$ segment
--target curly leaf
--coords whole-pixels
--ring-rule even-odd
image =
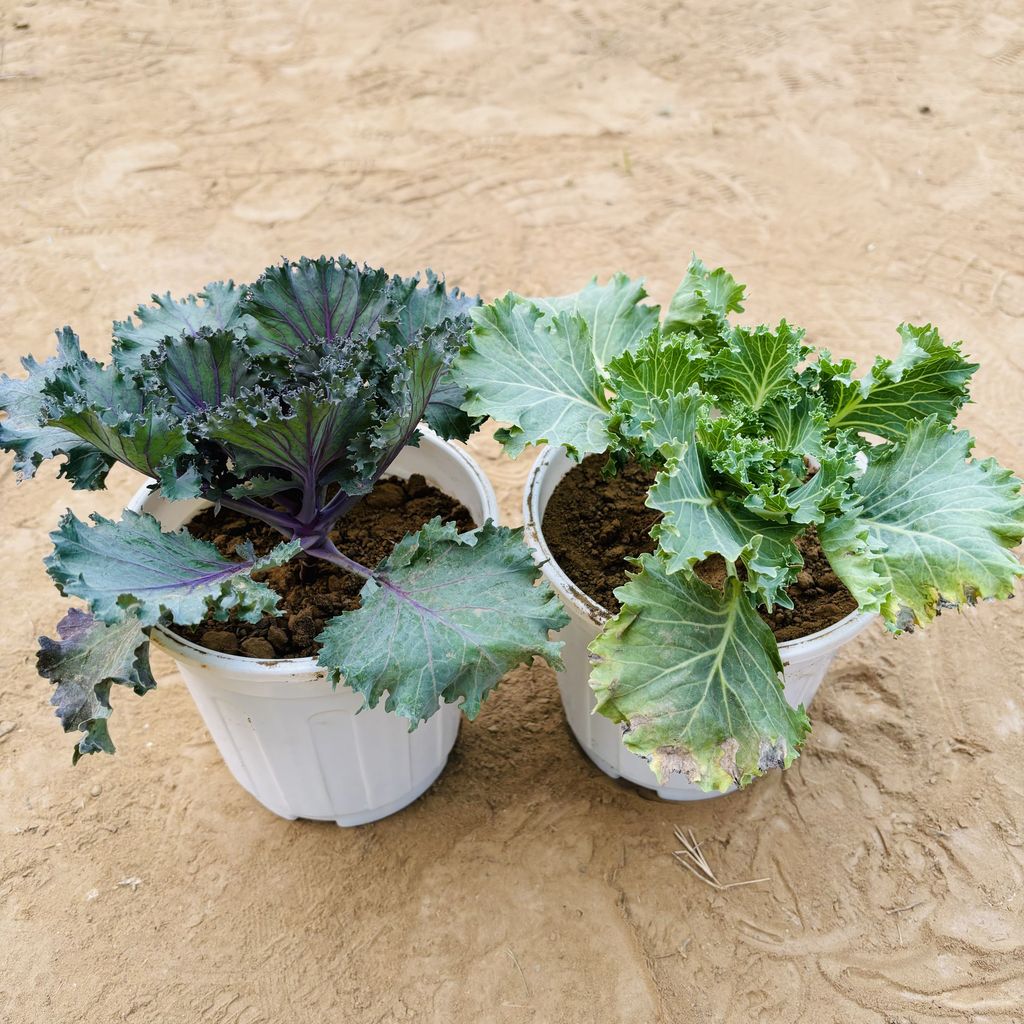
[[[801,485],[787,490],[773,490],[764,487],[755,491],[744,500],[744,507],[760,516],[781,520],[789,519],[802,526],[813,523],[820,524],[849,510],[856,502],[852,494],[852,481],[854,466],[852,459],[841,455],[824,457],[815,473]]]
[[[154,478],[167,478],[175,459],[195,451],[186,436],[184,427],[170,418],[152,410],[133,418],[123,418],[112,410],[103,410],[97,407],[81,406],[77,408],[67,408],[51,421],[66,428],[110,457]]]
[[[747,599],[738,580],[729,578],[724,592],[709,587],[688,573],[668,575],[657,556],[644,554],[637,562],[641,571],[615,592],[623,607],[589,648],[600,659],[592,671],[591,684],[597,698],[596,710],[624,726],[623,741],[632,752],[647,758],[661,783],[673,772],[681,772],[706,791],[725,791],[733,785],[745,785],[771,768],[790,766],[810,728],[805,712],[787,705],[779,676],[782,666],[774,636]]]
[[[446,367],[465,341],[470,324],[468,311],[481,304],[478,296],[468,297],[458,288],[447,289],[444,281],[427,269],[425,282],[421,284],[418,276],[406,279],[396,276],[391,279],[391,306],[384,315],[398,336],[398,346],[419,346],[423,333],[431,333],[447,320],[450,324],[443,331],[452,347],[450,357],[446,359]],[[469,416],[462,408],[466,399],[465,390],[447,368],[433,383],[429,399],[421,416],[442,438],[466,441],[484,418]]]
[[[647,296],[642,280],[632,281],[624,274],[618,273],[604,286],[597,285],[596,277],[580,292],[569,295],[531,300],[553,324],[562,312],[581,317],[586,323],[594,360],[599,371],[608,366],[612,359],[636,348],[658,325],[659,307],[643,305],[641,300]]]
[[[272,497],[280,494],[285,491],[294,490],[297,486],[295,479],[290,476],[283,477],[263,476],[249,476],[244,483],[227,488],[225,492],[229,497],[240,498],[249,498]]]
[[[247,474],[280,469],[294,478],[290,486],[320,482],[331,471],[339,480],[351,475],[353,446],[370,425],[373,407],[357,398],[362,381],[356,377],[337,377],[319,381],[277,397],[243,395],[222,405],[209,419],[206,426],[207,436],[226,445],[234,460],[237,469]]]
[[[56,684],[51,701],[65,731],[86,733],[76,745],[73,759],[76,763],[81,755],[102,751],[115,752],[106,727],[111,712],[109,696],[112,683],[128,686],[141,696],[156,685],[150,670],[148,655],[148,637],[136,616],[129,615],[111,625],[77,609],[70,609],[57,627],[59,641],[41,636],[37,662],[38,674]]]
[[[66,459],[58,473],[58,477],[70,480],[73,490],[95,490],[104,488],[107,475],[116,460],[84,442],[68,450]]]
[[[805,333],[801,328],[793,329],[783,319],[774,333],[763,325],[751,330],[736,327],[730,330],[726,336],[727,346],[719,351],[709,365],[712,388],[721,400],[737,402],[756,413],[771,398],[792,385],[796,366],[807,350],[801,343]]]
[[[711,554],[719,554],[729,562],[743,561],[748,573],[747,588],[757,592],[769,603],[787,603],[782,592],[802,560],[794,540],[801,527],[787,522],[776,523],[759,516],[726,494],[711,487],[696,435],[696,425],[704,401],[696,394],[670,396],[669,400],[651,404],[658,417],[650,429],[666,462],[650,490],[645,504],[663,513],[663,518],[650,532],[665,553],[668,573],[691,567]]]
[[[461,393],[461,389],[450,380],[449,369],[464,340],[465,332],[462,326],[446,321],[438,325],[425,328],[412,343],[403,348],[397,348],[394,359],[395,373],[386,394],[373,443],[376,449],[383,452],[393,452],[416,437],[416,428],[425,417],[430,424],[453,425],[445,420],[442,405],[432,406],[432,402],[454,401],[453,386]],[[379,342],[397,333],[398,327],[385,323]]]
[[[734,487],[739,496],[766,483],[776,484],[776,464],[779,453],[771,438],[756,430],[748,419],[733,413],[724,413],[718,416],[702,415],[697,428],[698,443],[705,457],[711,478]],[[806,471],[801,463],[801,477]]]
[[[827,415],[821,399],[815,395],[802,394],[794,400],[792,395],[780,394],[761,408],[760,418],[769,432],[776,447],[781,451],[802,457],[806,456],[815,459],[821,459],[825,454],[825,434]]]
[[[959,342],[947,346],[931,324],[920,327],[903,324],[898,328],[902,342],[900,355],[894,360],[877,358],[869,374],[858,381],[849,378],[850,364],[846,361],[836,366],[826,359],[819,360],[823,391],[833,406],[830,427],[874,434],[889,440],[899,440],[920,420],[931,415],[948,425],[968,399],[967,383],[979,364],[966,362],[961,353]]]
[[[167,404],[163,397],[143,385],[140,373],[123,371],[115,365],[105,366],[82,351],[77,336],[65,327],[61,344],[62,360],[42,385],[42,392],[46,400],[45,412],[52,416],[67,408],[91,406],[109,413],[132,417],[143,413],[148,406],[165,409]]]
[[[178,422],[162,400],[136,376],[123,373],[114,365],[105,367],[78,351],[43,384],[45,411],[49,423],[69,431],[111,460],[119,461],[151,477],[159,478],[170,475],[177,458],[194,452],[182,423]]]
[[[704,263],[694,255],[691,259],[686,275],[673,296],[663,323],[664,332],[696,330],[700,331],[711,330],[721,326],[730,312],[742,312],[745,286],[738,284],[732,276],[722,267],[709,271]]]
[[[352,340],[363,342],[375,332],[389,303],[389,279],[385,270],[359,266],[344,256],[335,259],[322,256],[315,260],[304,258],[267,269],[241,302],[241,309],[256,322],[248,333],[259,353],[309,360],[322,348],[344,347]]]
[[[568,621],[559,601],[546,585],[534,586],[539,574],[519,530],[496,527],[488,521],[477,533],[459,536],[453,524],[434,519],[399,543],[363,588],[360,608],[332,619],[318,639],[322,646],[319,661],[337,682],[342,679],[373,708],[387,692],[385,707],[416,724],[437,712],[440,702],[460,702],[469,719],[475,717],[482,702],[506,672],[538,655],[560,668],[559,643],[548,641],[548,630],[562,628]]]
[[[425,282],[421,282],[418,275],[404,279],[396,275],[391,280],[391,295],[393,306],[387,313],[387,318],[395,323],[407,343],[412,343],[424,328],[438,327],[446,318],[469,327],[468,315],[470,309],[480,305],[480,297],[468,296],[458,288],[447,289],[444,279],[437,276],[432,270],[427,269]]]
[[[468,415],[463,409],[466,399],[466,391],[450,369],[442,375],[433,389],[423,417],[431,428],[446,440],[454,439],[464,441],[483,423],[485,417]]]
[[[867,550],[856,550],[827,528],[823,542],[834,569],[860,603],[871,606],[877,602],[871,591],[881,589],[868,570],[887,581],[892,595],[882,609],[893,629],[930,622],[941,607],[1011,596],[1015,581],[1024,571],[1011,550],[1024,539],[1024,501],[1019,480],[993,460],[976,461],[969,458],[974,441],[968,433],[953,431],[933,416],[909,428],[905,442],[877,448],[870,455],[866,471],[854,486],[862,504],[855,529],[866,530]]]
[[[698,382],[705,367],[706,350],[700,348],[692,337],[675,335],[666,337],[656,331],[648,336],[635,350],[624,353],[609,363],[610,382],[618,399],[630,402],[635,407],[644,405],[652,398],[663,398],[673,393],[684,393],[694,384]]]
[[[151,626],[167,616],[180,625],[199,623],[211,609],[215,618],[223,622],[233,613],[246,621],[258,621],[263,614],[277,614],[278,597],[266,584],[253,580],[252,573],[284,563],[300,551],[299,541],[281,544],[259,559],[248,544],[241,548],[242,561],[227,561],[212,544],[192,537],[185,529],[162,533],[159,522],[151,516],[126,510],[118,523],[93,513],[91,528],[68,512],[62,517],[58,529],[50,534],[56,549],[44,562],[62,594],[84,598],[97,618],[112,624],[128,616],[137,617],[143,626]]]
[[[859,610],[866,613],[882,614],[888,620],[895,621],[900,607],[892,600],[892,581],[884,572],[879,561],[882,549],[871,546],[878,541],[872,538],[867,524],[860,522],[854,513],[825,521],[817,530],[822,550],[836,574],[840,578],[857,601]]]
[[[201,330],[240,332],[251,326],[251,320],[238,308],[244,289],[230,281],[224,282],[212,282],[196,295],[190,295],[183,299],[173,299],[169,292],[163,296],[152,295],[154,306],[139,306],[135,313],[137,324],[129,317],[126,321],[114,323],[113,361],[122,371],[131,372],[141,369],[144,356],[156,352],[164,339],[198,335]]]
[[[201,475],[200,468],[194,465],[182,466],[175,461],[164,464],[157,478],[160,486],[161,495],[171,501],[189,500],[204,497],[216,489],[207,486]]]
[[[67,460],[61,474],[72,479],[76,489],[95,489],[102,486],[113,460],[70,431],[58,426],[48,425],[47,399],[43,388],[56,371],[81,357],[78,337],[68,326],[57,332],[58,354],[39,364],[31,355],[20,360],[28,376],[18,379],[0,375],[0,408],[6,415],[0,426],[0,448],[14,452],[14,468],[19,480],[31,478],[41,463],[60,454],[67,455]]]
[[[245,348],[231,332],[211,332],[204,328],[194,335],[165,340],[148,366],[173,397],[173,412],[180,416],[188,416],[216,408],[226,400],[258,385],[260,376]]]
[[[700,381],[705,365],[706,351],[690,336],[665,336],[655,330],[634,351],[624,353],[609,363],[609,383],[616,396],[615,407],[620,431],[628,436],[642,441],[649,455],[657,449],[644,425],[653,419],[652,402],[676,394],[683,394]]]
[[[513,430],[500,436],[511,453],[518,454],[526,445],[548,443],[563,446],[576,456],[605,451],[610,443],[609,408],[586,321],[562,311],[552,320],[535,305],[511,293],[493,303],[470,311],[475,325],[468,345],[456,362],[456,379],[468,391],[464,408],[470,415],[489,415],[512,423]]]

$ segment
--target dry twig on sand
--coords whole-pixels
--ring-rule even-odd
[[[926,901],[922,899],[906,906],[894,907],[885,909],[886,914],[900,914],[912,910],[921,905]]]
[[[528,998],[532,998],[532,994],[524,972],[514,952],[511,947],[507,947],[507,951],[515,966],[518,971],[521,978]]]
[[[768,877],[725,883],[720,882],[708,862],[694,836],[692,830],[688,829],[686,833],[677,826],[674,831],[677,840],[683,845],[683,849],[674,852],[673,855],[680,864],[706,884],[718,891],[770,881]]]
[[[895,920],[898,939],[900,947],[904,946],[899,915],[912,910],[926,902],[922,899],[908,905],[904,906],[888,908],[883,908],[887,914],[896,915]]]

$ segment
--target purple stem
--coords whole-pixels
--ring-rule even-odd
[[[302,483],[302,502],[298,517],[304,525],[318,520],[319,516],[316,480],[307,473],[304,477]]]
[[[392,449],[388,456],[375,467],[373,474],[364,480],[359,493],[351,494],[341,490],[320,510],[314,522],[319,529],[327,533],[333,524],[351,509],[372,487],[383,475],[406,446],[419,425],[419,419],[413,423],[411,428],[404,432],[400,440]]]
[[[303,545],[303,549],[306,554],[323,559],[367,579],[375,578],[378,583],[387,584],[383,578],[376,577],[373,571],[342,553],[327,536],[313,540],[310,546]]]
[[[362,497],[363,493],[351,495],[340,489],[319,512],[316,521],[321,528],[328,530],[339,519]]]
[[[222,506],[249,516],[258,520],[276,529],[290,539],[294,539],[296,532],[295,528],[296,524],[294,519],[286,514],[276,512],[250,499],[235,499],[221,496],[218,500]]]

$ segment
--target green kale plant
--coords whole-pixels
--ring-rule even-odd
[[[622,726],[626,747],[647,759],[660,780],[677,770],[709,792],[746,784],[770,768],[791,765],[811,727],[806,712],[785,702],[780,676],[782,663],[775,637],[756,609],[793,606],[787,592],[803,562],[796,540],[813,526],[831,566],[865,612],[879,613],[894,634],[927,623],[943,609],[1011,595],[1021,567],[1012,550],[1024,536],[1022,484],[992,459],[974,460],[971,435],[952,426],[976,367],[931,326],[901,325],[898,356],[877,359],[866,374],[856,378],[854,364],[804,344],[804,331],[790,325],[744,327],[731,324],[730,314],[742,311],[744,289],[722,268],[711,271],[695,257],[662,319],[640,284],[622,275],[569,296],[535,301],[512,294],[469,312],[475,325],[454,372],[467,393],[464,412],[510,423],[496,435],[513,457],[528,445],[559,444],[574,458],[608,451],[614,463],[637,458],[658,469],[645,504],[663,514],[652,530],[658,549],[632,560],[636,570],[616,592],[621,608],[591,645],[597,710]],[[715,554],[724,559],[729,575],[722,590],[701,581],[694,566]]]
[[[479,422],[461,410],[465,395],[450,375],[450,365],[467,338],[469,310],[479,302],[445,286],[433,274],[405,279],[340,258],[285,262],[269,269],[250,287],[218,282],[183,300],[160,295],[114,327],[112,359],[108,366],[86,356],[70,327],[58,331],[58,353],[42,363],[24,358],[25,378],[0,378],[0,447],[12,452],[18,478],[31,478],[43,461],[62,456],[61,474],[77,489],[101,489],[110,468],[119,461],[151,478],[168,500],[203,499],[275,528],[283,542],[262,558],[246,543],[233,559],[183,530],[164,531],[153,516],[126,511],[117,523],[94,514],[90,526],[69,512],[61,519],[46,568],[62,594],[84,600],[88,610],[71,609],[58,626],[58,639],[40,638],[39,672],[56,686],[51,700],[66,731],[80,733],[73,755],[114,750],[107,730],[114,685],[143,694],[155,685],[148,662],[148,633],[158,625],[199,623],[208,615],[252,621],[278,612],[278,595],[254,574],[302,554],[330,562],[366,579],[359,608],[328,621],[321,636],[320,666],[375,705],[380,701],[416,726],[445,702],[458,702],[471,719],[505,672],[538,654],[557,664],[560,645],[547,636],[567,621],[553,592],[535,583],[538,574],[520,532],[486,523],[464,536],[437,518],[400,542],[379,566],[363,566],[332,543],[329,531],[380,478],[406,445],[416,445],[424,421],[443,437],[465,439]]]

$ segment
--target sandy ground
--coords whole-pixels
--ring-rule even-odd
[[[70,321],[92,351],[106,348],[110,324],[155,290],[184,292],[222,275],[248,280],[277,256],[344,251],[406,273],[428,263],[488,297],[503,289],[562,292],[619,268],[647,275],[653,295],[667,299],[693,248],[750,284],[749,318],[789,317],[842,356],[893,350],[900,319],[933,320],[984,363],[965,420],[984,451],[1023,471],[1024,151],[1024,29],[1019,2],[649,3],[201,3],[0,3],[0,367],[14,372],[21,352],[47,353],[54,327]],[[446,774],[415,807],[358,831],[272,818],[228,777],[178,676],[161,660],[159,692],[117,705],[118,757],[92,759],[75,769],[34,670],[34,636],[52,628],[62,606],[39,564],[60,510],[117,512],[139,481],[115,472],[109,492],[73,495],[47,471],[30,487],[3,475],[0,614],[0,1020],[16,1024],[78,1021],[243,1024],[347,1022],[911,1022],[1024,1020],[1024,660],[1020,601],[945,617],[926,634],[890,641],[878,627],[844,650],[812,711],[817,728],[798,766],[741,794],[696,807],[661,804],[599,775],[570,741],[548,669],[518,670],[461,736]],[[717,895],[672,862],[674,824],[692,828],[724,880],[768,876],[770,882]],[[488,438],[474,441],[514,522],[529,458],[503,463]]]

